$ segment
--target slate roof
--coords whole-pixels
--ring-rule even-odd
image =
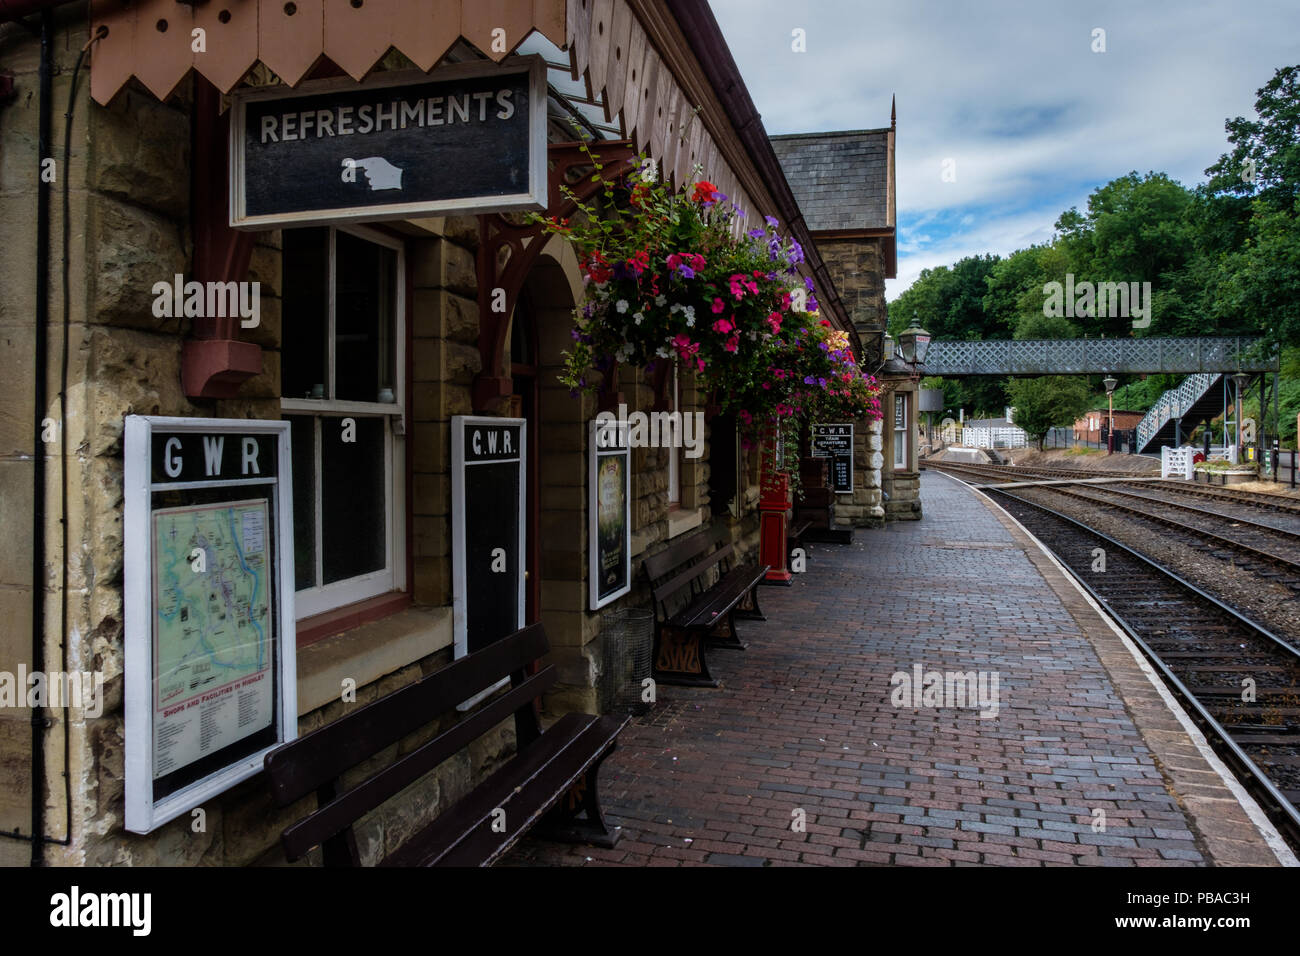
[[[888,143],[890,129],[877,129],[770,136],[770,140],[809,228],[814,231],[892,228],[895,224],[890,202],[890,161]]]

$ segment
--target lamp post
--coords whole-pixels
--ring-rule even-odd
[[[1236,461],[1240,461],[1243,447],[1242,436],[1242,425],[1243,413],[1242,392],[1250,380],[1250,376],[1239,371],[1231,376],[1235,386],[1236,398],[1236,438],[1235,442],[1236,456]]]
[[[1114,443],[1113,410],[1113,397],[1114,391],[1119,382],[1112,376],[1108,376],[1103,380],[1103,384],[1106,389],[1108,397],[1108,455],[1113,454]]]

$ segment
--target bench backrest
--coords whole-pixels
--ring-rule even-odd
[[[460,751],[514,713],[519,749],[524,749],[541,735],[533,700],[557,682],[553,665],[527,677],[526,668],[550,650],[543,626],[534,623],[419,680],[269,753],[264,760],[272,797],[283,808],[313,792],[318,794],[318,810],[283,831],[282,842],[291,862],[318,844],[324,844],[329,862],[358,863],[354,842],[337,840],[353,822]],[[344,792],[342,774],[436,719],[507,676],[512,687],[463,717],[458,723]],[[351,858],[338,860],[338,853]]]
[[[654,602],[666,611],[666,605],[676,594],[689,586],[691,594],[698,593],[694,583],[712,568],[731,558],[735,548],[730,544],[724,545],[709,553],[715,543],[707,531],[691,536],[646,559],[642,564],[651,588]]]

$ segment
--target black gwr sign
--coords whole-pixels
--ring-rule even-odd
[[[349,220],[374,220],[545,208],[547,198],[545,65],[539,56],[508,59],[504,64],[455,64],[427,74],[416,72],[385,74],[363,84],[333,79],[304,84],[295,91],[279,87],[235,94],[231,127],[231,226],[257,229]]]

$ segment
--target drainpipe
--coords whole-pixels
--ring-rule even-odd
[[[34,339],[34,419],[32,435],[37,439],[33,451],[33,463],[32,658],[34,671],[44,672],[46,569],[45,533],[46,513],[46,452],[39,439],[48,399],[47,392],[49,292],[50,184],[38,178],[36,248],[36,325]],[[47,722],[41,708],[33,708],[31,716],[32,736],[31,768],[32,867],[44,866],[45,786],[45,762],[44,747]],[[52,94],[51,46],[53,27],[53,12],[48,6],[41,11],[40,42],[38,142],[38,161],[51,156]]]

